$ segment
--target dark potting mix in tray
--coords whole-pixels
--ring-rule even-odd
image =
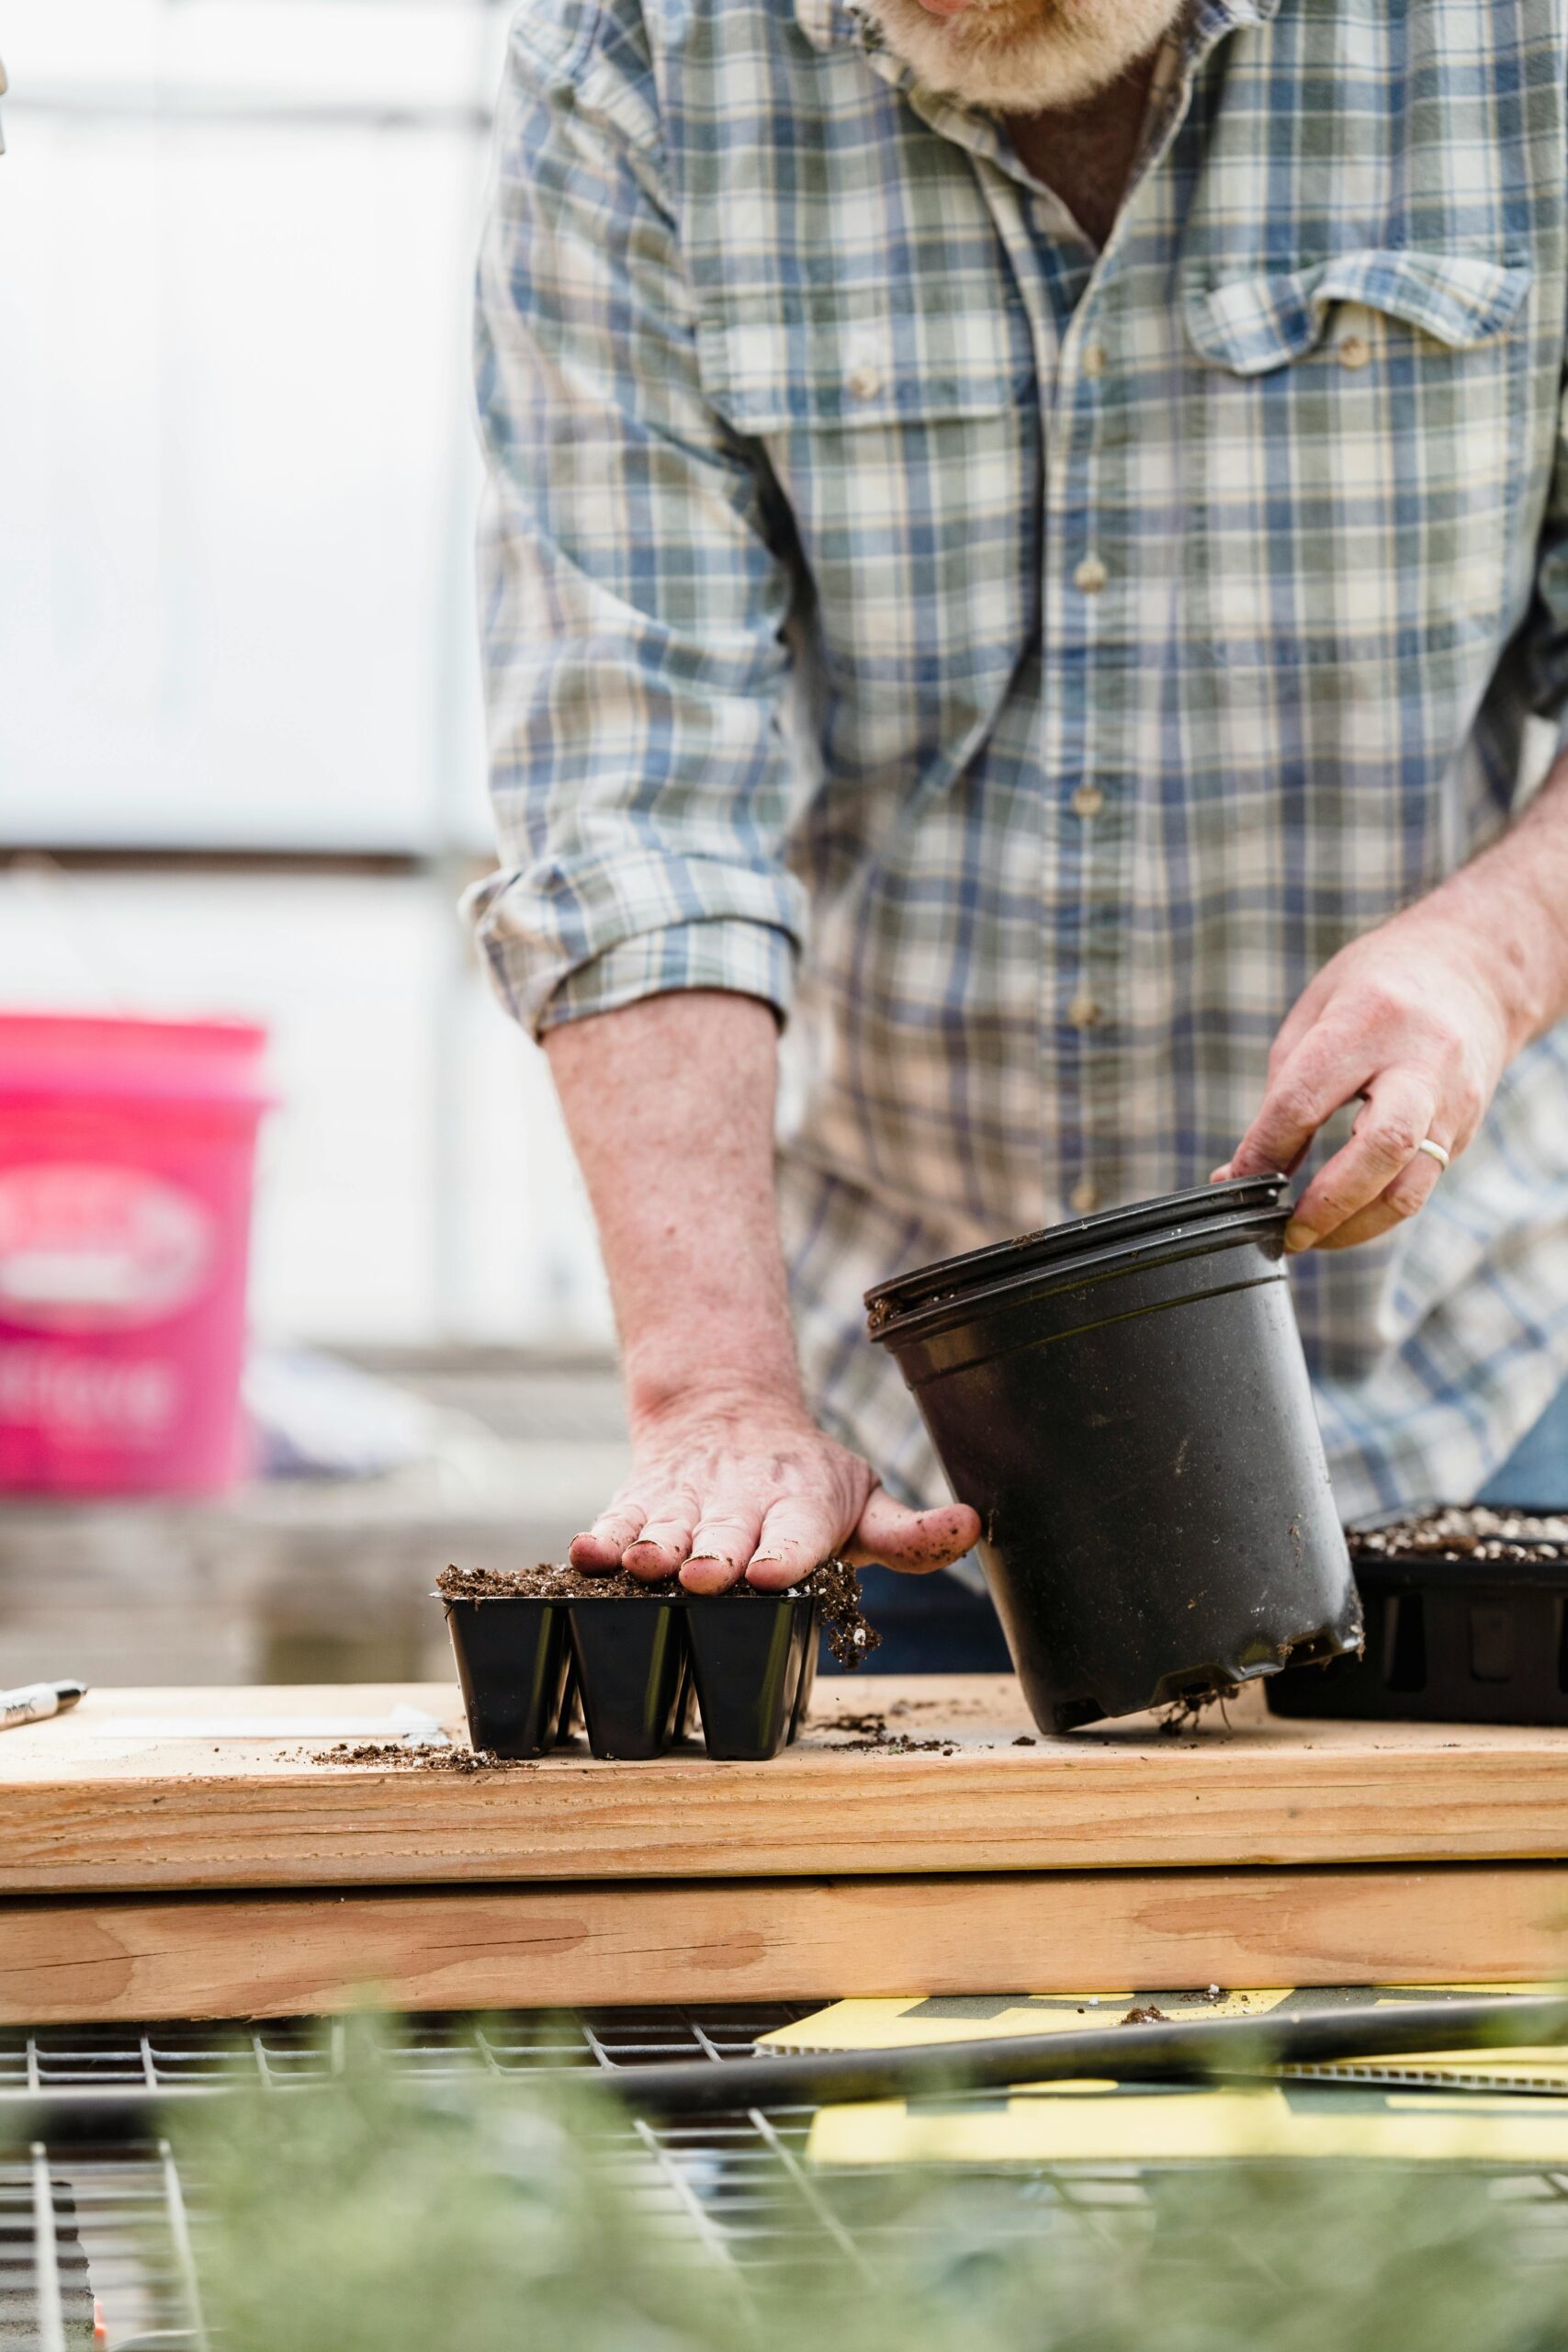
[[[1350,1555],[1365,1613],[1368,1642],[1364,1652],[1272,1679],[1266,1693],[1272,1712],[1287,1717],[1568,1725],[1568,1518],[1472,1505],[1444,1509],[1416,1519],[1349,1534]]]
[[[718,1595],[693,1594],[673,1581],[648,1585],[621,1572],[594,1576],[551,1563],[523,1570],[446,1569],[438,1578],[437,1596],[445,1604],[473,1747],[503,1758],[540,1757],[567,1739],[580,1713],[594,1756],[632,1759],[659,1756],[699,1724],[708,1756],[739,1761],[772,1758],[796,1735],[812,1690],[819,1620],[840,1665],[854,1668],[880,1639],[861,1612],[856,1572],[834,1558],[783,1592],[763,1592],[743,1582]]]

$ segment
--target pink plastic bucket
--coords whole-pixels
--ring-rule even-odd
[[[265,1032],[242,1024],[0,1013],[0,1491],[80,1495],[213,1491],[230,1483],[243,1464],[240,1387],[255,1134],[267,1097],[260,1082]]]

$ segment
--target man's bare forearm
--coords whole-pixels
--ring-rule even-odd
[[[880,1488],[869,1465],[814,1427],[803,1398],[790,1319],[773,1181],[776,1028],[769,1007],[739,995],[688,990],[555,1027],[546,1037],[550,1066],[598,1223],[623,1347],[634,1458],[632,1478],[570,1550],[577,1566],[660,1578],[678,1574],[692,1589],[721,1589],[744,1574],[761,1587],[784,1587],[834,1550],[918,1571],[942,1566],[968,1547],[978,1531],[973,1513],[955,1506],[922,1513],[904,1510]]]
[[[629,1406],[635,1419],[656,1414],[694,1391],[709,1394],[716,1387],[801,1400],[773,1189],[773,1135],[778,1034],[773,1012],[759,1000],[729,993],[693,991],[656,997],[615,1012],[556,1027],[546,1038],[550,1066],[597,1221],[620,1331]]]

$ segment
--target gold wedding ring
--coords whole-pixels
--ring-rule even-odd
[[[1425,1154],[1437,1162],[1441,1170],[1446,1170],[1450,1163],[1450,1155],[1448,1149],[1430,1137],[1426,1137],[1417,1146],[1418,1152]]]

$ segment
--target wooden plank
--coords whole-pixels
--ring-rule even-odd
[[[388,2008],[528,2007],[807,1999],[852,1996],[1348,1983],[1539,1980],[1562,1975],[1568,1936],[1568,1869],[1548,1865],[1452,1865],[1443,1868],[1077,1873],[670,1883],[297,1894],[84,1898],[9,1904],[0,1923],[0,2023],[40,2026],[81,2021],[310,2014],[373,2000]]]
[[[596,1762],[582,1747],[525,1769],[466,1776],[419,1767],[353,1767],[312,1761],[310,1746],[288,1740],[175,1739],[102,1728],[173,1717],[307,1720],[378,1713],[406,1701],[461,1726],[456,1690],[447,1684],[93,1692],[75,1713],[0,1735],[0,1891],[15,1894],[697,1877],[835,1875],[1540,1859],[1568,1856],[1568,1731],[1289,1723],[1268,1717],[1257,1692],[1179,1738],[1162,1736],[1147,1717],[1057,1740],[1033,1735],[1010,1676],[825,1683],[803,1743],[764,1765],[717,1764],[696,1753],[645,1763]],[[868,1752],[852,1718],[871,1708],[916,1745]]]

